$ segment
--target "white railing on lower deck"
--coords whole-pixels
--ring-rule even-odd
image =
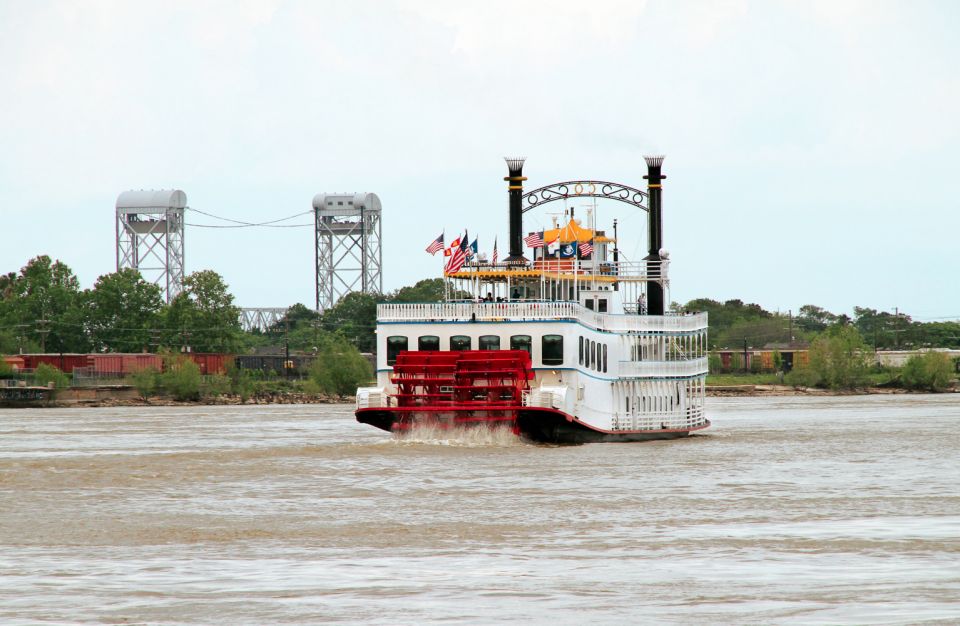
[[[703,406],[690,406],[685,411],[646,413],[639,415],[615,415],[612,419],[612,430],[616,431],[672,429],[685,428],[694,428],[702,426],[706,423],[706,416]]]
[[[563,319],[578,321],[596,329],[618,332],[666,331],[682,332],[702,329],[707,327],[707,316],[706,312],[693,314],[656,316],[646,315],[621,315],[597,313],[573,302],[536,301],[526,302],[436,303],[391,303],[378,305],[378,322],[445,321],[501,321],[506,320],[539,321]]]
[[[706,357],[677,361],[619,361],[619,375],[623,377],[659,377],[676,376],[681,377],[694,376],[708,373],[708,361]]]

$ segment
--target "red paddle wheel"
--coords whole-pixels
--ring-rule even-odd
[[[466,427],[479,425],[498,426],[514,426],[518,411],[522,406],[524,392],[529,391],[529,382],[534,376],[529,355],[525,350],[438,351],[403,351],[398,354],[391,379],[397,391],[389,398],[388,407],[358,409],[356,414],[358,420],[387,430],[404,430],[416,425],[446,427]]]

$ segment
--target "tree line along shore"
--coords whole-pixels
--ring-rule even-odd
[[[39,255],[19,270],[0,275],[0,354],[43,353],[153,353],[162,355],[163,366],[133,373],[120,384],[137,394],[127,401],[216,402],[261,402],[311,398],[318,402],[350,397],[357,386],[373,377],[367,354],[375,350],[376,305],[380,302],[435,302],[444,298],[443,280],[426,279],[381,296],[353,292],[321,314],[297,302],[280,322],[265,330],[242,331],[239,310],[222,276],[207,269],[186,276],[182,291],[169,304],[162,301],[160,289],[129,268],[100,276],[92,287],[84,289],[66,263]],[[796,314],[768,311],[757,304],[699,298],[683,304],[671,303],[671,312],[705,311],[709,312],[710,370],[708,385],[718,393],[803,393],[804,389],[848,393],[855,390],[951,391],[957,387],[958,358],[950,350],[960,350],[960,321],[919,322],[900,310],[892,313],[854,306],[852,316],[833,313],[815,305],[803,305]],[[250,354],[272,350],[276,353],[315,356],[310,365],[293,376],[228,367],[222,372],[203,375],[184,353]],[[73,385],[71,376],[48,364],[19,374],[0,360],[0,379],[16,384],[67,389]],[[899,367],[878,362],[876,354],[893,349],[915,352]],[[749,353],[764,350],[772,358],[751,360]],[[741,354],[743,360],[721,360],[722,353]],[[784,355],[802,355],[803,359],[784,359]]]

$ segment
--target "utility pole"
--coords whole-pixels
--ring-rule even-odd
[[[41,338],[41,352],[46,354],[46,337],[49,333],[50,329],[45,326],[50,323],[49,320],[41,319],[36,321],[38,327],[37,332]]]
[[[284,319],[285,325],[284,329],[285,351],[284,369],[285,379],[289,379],[289,373],[293,363],[290,362],[289,341],[288,337],[289,329],[289,315],[286,315]]]
[[[745,374],[748,370],[748,365],[747,361],[748,357],[747,340],[744,336],[743,343],[743,369]]]

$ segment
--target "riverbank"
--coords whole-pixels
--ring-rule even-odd
[[[144,399],[133,387],[119,386],[106,387],[61,389],[57,391],[56,396],[47,406],[66,407],[125,407],[150,406],[252,405],[283,404],[334,404],[352,402],[352,398],[343,398],[338,396],[300,392],[273,392],[253,394],[247,397],[231,394],[223,394],[206,397],[193,401],[176,400],[168,396],[151,396]]]
[[[152,396],[146,399],[140,396],[134,388],[122,386],[59,389],[54,398],[30,403],[20,403],[14,406],[77,408],[157,406],[273,405],[340,404],[353,404],[353,398],[300,392],[280,392],[256,394],[248,397],[226,394],[203,398],[193,401],[181,401],[165,396]],[[741,385],[707,385],[706,392],[707,397],[757,397],[891,395],[922,393],[930,392],[884,387],[872,387],[853,390],[833,390],[782,385],[745,384]],[[960,393],[960,389],[955,387],[945,393]]]
[[[927,390],[911,390],[899,388],[881,387],[871,387],[848,390],[835,390],[783,385],[735,385],[711,386],[707,385],[706,390],[707,397],[735,397],[739,396],[748,397],[779,396],[837,396],[882,395],[925,394],[934,393],[960,393],[960,388],[955,387],[942,392],[931,392]]]

